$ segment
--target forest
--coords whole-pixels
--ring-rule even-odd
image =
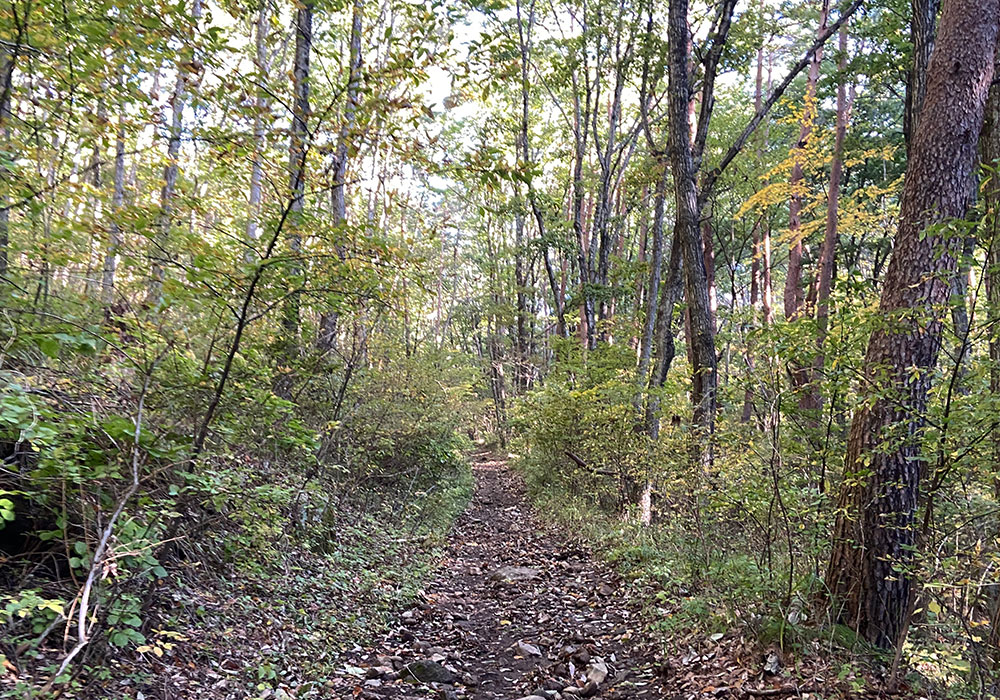
[[[1000,0],[0,0],[0,698],[299,698],[555,700],[576,698],[1000,698]]]

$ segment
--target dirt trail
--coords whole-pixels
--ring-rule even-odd
[[[355,654],[347,660],[354,667],[337,680],[339,696],[378,700],[382,698],[424,698],[488,700],[512,700],[532,695],[552,700],[578,697],[623,698],[663,698],[653,671],[653,652],[643,647],[643,626],[626,601],[614,575],[559,531],[538,521],[531,512],[520,482],[499,459],[482,453],[474,458],[476,489],[470,505],[457,522],[440,569],[425,590],[421,604],[402,613],[397,630],[386,637],[376,648]]]

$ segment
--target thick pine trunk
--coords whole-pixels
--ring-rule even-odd
[[[910,149],[926,91],[927,77],[927,69],[934,46],[937,18],[942,0],[911,0],[911,22],[910,27],[913,58],[913,62],[907,78],[904,115],[904,137],[908,153]]]
[[[987,215],[988,228],[979,231],[988,251],[987,264],[984,271],[986,287],[989,335],[990,387],[995,400],[1000,394],[1000,177],[996,168],[1000,162],[1000,84],[995,83],[990,87],[980,144],[980,158],[988,173],[982,190],[983,202]],[[993,668],[1000,671],[1000,585],[995,585],[991,625],[990,645],[993,650]],[[1000,419],[995,419],[992,429],[992,461],[994,498],[1000,501]],[[995,74],[1000,67],[1000,51],[994,63]]]
[[[836,607],[835,614],[871,642],[884,647],[896,645],[906,627],[912,580],[901,569],[912,559],[915,542],[915,515],[924,465],[920,449],[928,393],[942,338],[941,310],[948,300],[949,278],[955,267],[960,240],[934,225],[965,216],[968,184],[974,167],[985,102],[993,74],[994,52],[1000,15],[1000,0],[945,0],[937,41],[927,71],[927,88],[913,140],[901,204],[899,228],[880,303],[884,324],[871,335],[866,355],[868,401],[862,403],[852,422],[827,583]]]

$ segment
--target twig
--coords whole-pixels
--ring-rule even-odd
[[[90,598],[97,575],[105,561],[110,540],[116,523],[128,502],[139,489],[140,437],[145,399],[155,367],[166,353],[165,348],[151,365],[145,376],[138,402],[133,436],[132,465],[132,482],[124,494],[119,498],[116,508],[105,527],[93,557],[86,581],[79,595],[79,606],[77,616],[77,643],[65,657],[57,670],[42,689],[43,696],[49,692],[56,679],[62,676],[74,658],[90,641],[90,631],[87,625]]]

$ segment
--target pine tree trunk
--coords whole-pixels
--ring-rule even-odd
[[[948,301],[949,277],[955,268],[960,240],[934,225],[966,215],[968,183],[974,168],[985,103],[992,76],[1000,10],[1000,0],[945,0],[938,37],[927,71],[927,88],[911,147],[895,243],[880,302],[884,326],[872,333],[865,357],[867,399],[853,416],[827,583],[835,604],[835,615],[855,628],[867,640],[884,648],[897,644],[906,628],[912,580],[900,567],[912,560],[915,541],[915,516],[923,467],[921,444],[928,393],[942,338],[941,306]]]

